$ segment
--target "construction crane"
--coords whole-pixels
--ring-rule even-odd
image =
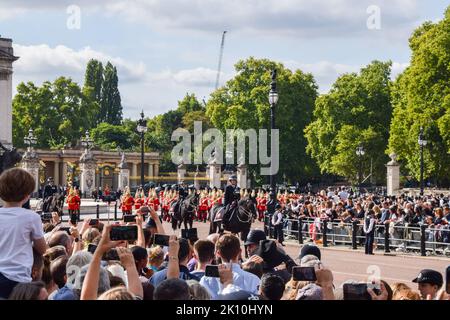
[[[221,43],[219,58],[217,75],[216,79],[215,88],[217,90],[219,86],[219,82],[221,70],[223,54],[224,49],[225,37],[227,31],[223,31]]]

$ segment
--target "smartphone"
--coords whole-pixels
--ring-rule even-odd
[[[316,276],[315,269],[314,267],[293,267],[292,270],[293,281],[315,281],[317,280]]]
[[[358,284],[344,284],[343,286],[344,300],[372,300],[370,295],[367,291],[368,287],[366,283],[360,283]]]
[[[118,254],[116,249],[114,248],[113,248],[106,252],[102,258],[102,260],[109,261],[113,260],[114,261],[120,261],[120,258]]]
[[[89,226],[95,226],[99,224],[99,219],[91,219],[89,223]]]
[[[123,240],[127,241],[132,240],[137,240],[137,226],[133,225],[135,226],[114,226],[111,228],[110,235],[110,239],[113,241]]]
[[[97,245],[93,244],[89,244],[88,247],[88,252],[92,253],[93,255],[97,247]]]
[[[41,216],[41,220],[46,221],[51,221],[52,219],[52,213],[43,213]]]
[[[219,278],[219,270],[217,265],[207,265],[205,268],[205,275],[206,277],[210,277]]]
[[[446,270],[446,293],[450,294],[450,266],[448,266]]]
[[[64,231],[68,233],[70,235],[71,235],[70,228],[71,227],[62,227],[58,230],[60,231]]]
[[[167,235],[159,234],[155,234],[153,244],[165,246],[169,247],[169,238],[171,238]]]
[[[123,217],[123,221],[127,223],[128,222],[135,222],[136,220],[136,215],[124,215]]]
[[[144,206],[145,207],[141,207],[140,210],[141,213],[144,218],[146,218],[148,215],[150,211],[148,207]]]
[[[181,237],[188,240],[193,240],[195,241],[199,239],[198,236],[197,228],[194,228],[190,229],[182,229],[182,235]]]

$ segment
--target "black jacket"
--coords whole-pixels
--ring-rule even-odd
[[[225,189],[224,202],[224,206],[226,206],[232,203],[235,198],[234,194],[235,192],[236,186],[234,186],[230,184],[231,185],[227,185],[227,186]]]

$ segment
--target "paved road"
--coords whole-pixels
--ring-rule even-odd
[[[381,251],[375,252],[375,255],[371,256],[366,255],[360,250],[351,250],[345,247],[336,247],[332,248],[321,248],[322,254],[322,262],[332,270],[335,278],[335,285],[340,286],[345,280],[367,281],[368,277],[374,274],[374,272],[379,272],[381,278],[390,283],[401,282],[414,286],[416,285],[410,281],[416,277],[420,270],[428,268],[437,270],[444,274],[444,270],[450,265],[450,259],[448,258],[395,255],[386,255]],[[285,250],[292,257],[297,257],[299,253],[301,246],[293,241],[289,243],[287,240]],[[203,238],[207,236],[209,231],[209,223],[198,222],[194,222],[194,227],[198,228],[199,237]],[[169,223],[164,222],[163,225],[168,235],[174,233]],[[263,229],[263,224],[260,222],[256,222],[253,227]],[[107,214],[100,214],[101,219],[107,220]],[[96,215],[83,215],[83,217],[88,216],[94,218]],[[113,210],[110,215],[110,219],[113,220]],[[180,234],[179,229],[175,234]],[[119,219],[122,214],[119,213]]]

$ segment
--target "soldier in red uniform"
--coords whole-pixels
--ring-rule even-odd
[[[127,189],[122,197],[121,202],[122,206],[121,207],[122,212],[124,215],[128,214],[128,215],[132,214],[132,211],[134,203],[134,199],[131,195],[129,189]]]
[[[264,217],[264,213],[267,209],[267,201],[266,194],[262,191],[261,191],[257,199],[258,221],[263,221]]]
[[[209,201],[210,203],[207,193],[204,191],[203,190],[200,196],[199,206],[198,215],[198,220],[201,221],[206,222],[208,214],[209,206]]]
[[[142,190],[143,189],[138,189],[135,195],[134,200],[134,206],[136,210],[140,209],[145,203],[145,196]]]
[[[81,199],[80,198],[75,190],[71,188],[68,195],[67,200],[68,208],[70,219],[73,222],[79,221],[80,217],[79,216],[79,212]]]

